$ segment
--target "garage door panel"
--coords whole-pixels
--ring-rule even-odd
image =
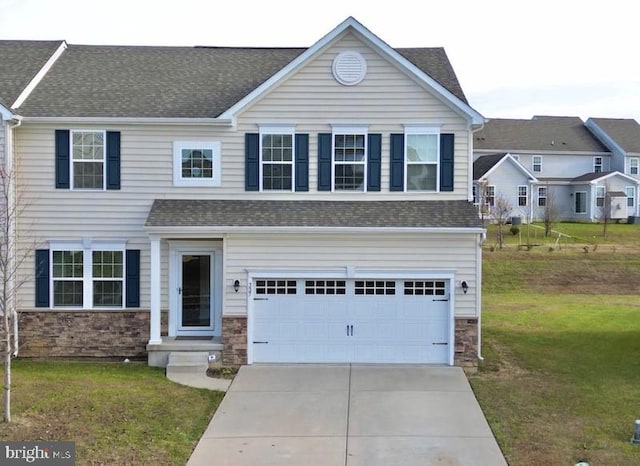
[[[337,362],[388,363],[449,363],[450,306],[447,299],[445,281],[431,280],[416,281],[390,280],[299,280],[286,279],[276,282],[290,285],[288,294],[278,294],[255,300],[253,309],[254,341],[268,341],[267,344],[253,344],[253,362]],[[296,283],[296,293],[291,293],[292,283]]]

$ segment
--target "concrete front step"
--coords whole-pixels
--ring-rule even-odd
[[[208,366],[208,360],[209,352],[204,352],[174,351],[169,354],[166,370],[167,378],[172,374],[197,373],[206,373]]]

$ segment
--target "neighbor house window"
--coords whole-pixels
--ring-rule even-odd
[[[493,185],[486,186],[485,200],[485,204],[492,207],[495,205],[495,186]]]
[[[175,141],[173,145],[174,186],[220,186],[221,178],[221,156],[220,154],[221,146],[219,142],[203,141],[194,142],[182,141]]]
[[[124,246],[109,244],[95,249],[85,248],[81,245],[72,248],[62,245],[52,245],[51,254],[51,272],[53,303],[53,307],[106,308],[122,308],[124,301],[125,259]]]
[[[367,149],[366,145],[367,137],[367,132],[366,128],[335,128],[333,135],[333,166],[334,172],[333,189],[337,191],[366,191],[366,157]]]
[[[479,204],[478,193],[478,186],[474,184],[472,186],[472,193],[473,203],[474,205],[478,205]]]
[[[101,190],[105,189],[105,178],[104,173],[106,148],[104,131],[95,131],[75,130],[70,132],[71,142],[71,171],[72,189],[87,190]]]
[[[532,159],[532,166],[533,172],[541,172],[542,164],[542,156],[533,156]]]
[[[631,186],[627,186],[629,187],[625,187],[625,192],[627,199],[627,206],[630,207],[635,207],[635,187]]]
[[[594,173],[601,173],[603,170],[603,158],[598,156],[599,157],[594,157],[594,164],[593,169]]]
[[[261,190],[278,190],[289,191],[293,190],[294,182],[293,178],[294,174],[293,164],[295,159],[294,148],[294,128],[261,128],[260,138],[261,150],[260,148],[261,160]]]
[[[587,193],[585,192],[576,192],[575,195],[575,213],[582,214],[586,213],[586,208],[587,204],[586,201],[586,197]]]
[[[595,191],[595,197],[596,207],[604,207],[605,205],[605,197],[606,191],[604,186],[596,186]]]
[[[538,206],[541,207],[545,207],[547,204],[547,196],[548,192],[547,191],[547,187],[538,187]]]
[[[438,128],[425,128],[411,127],[405,129],[405,144],[406,182],[405,186],[407,191],[438,191],[438,165],[440,149],[439,147],[440,137]]]
[[[638,158],[630,158],[629,161],[629,173],[632,175],[638,175],[639,173],[640,159]]]
[[[522,207],[527,206],[528,202],[527,203],[528,195],[528,188],[526,185],[522,185],[517,187],[518,191],[518,206]]]

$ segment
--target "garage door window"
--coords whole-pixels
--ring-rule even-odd
[[[446,291],[445,282],[443,281],[404,281],[404,295],[430,295],[441,296],[445,295]]]
[[[346,291],[346,282],[343,280],[305,280],[305,294],[310,295],[345,295]]]
[[[296,280],[256,280],[255,287],[255,291],[256,295],[296,295]]]
[[[378,280],[376,281],[355,281],[355,295],[395,295],[395,281],[382,281]]]

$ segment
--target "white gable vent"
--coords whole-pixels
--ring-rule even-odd
[[[332,68],[334,77],[340,84],[347,85],[358,85],[365,77],[367,69],[367,64],[365,59],[360,53],[352,51],[345,51],[337,55],[333,62]]]

